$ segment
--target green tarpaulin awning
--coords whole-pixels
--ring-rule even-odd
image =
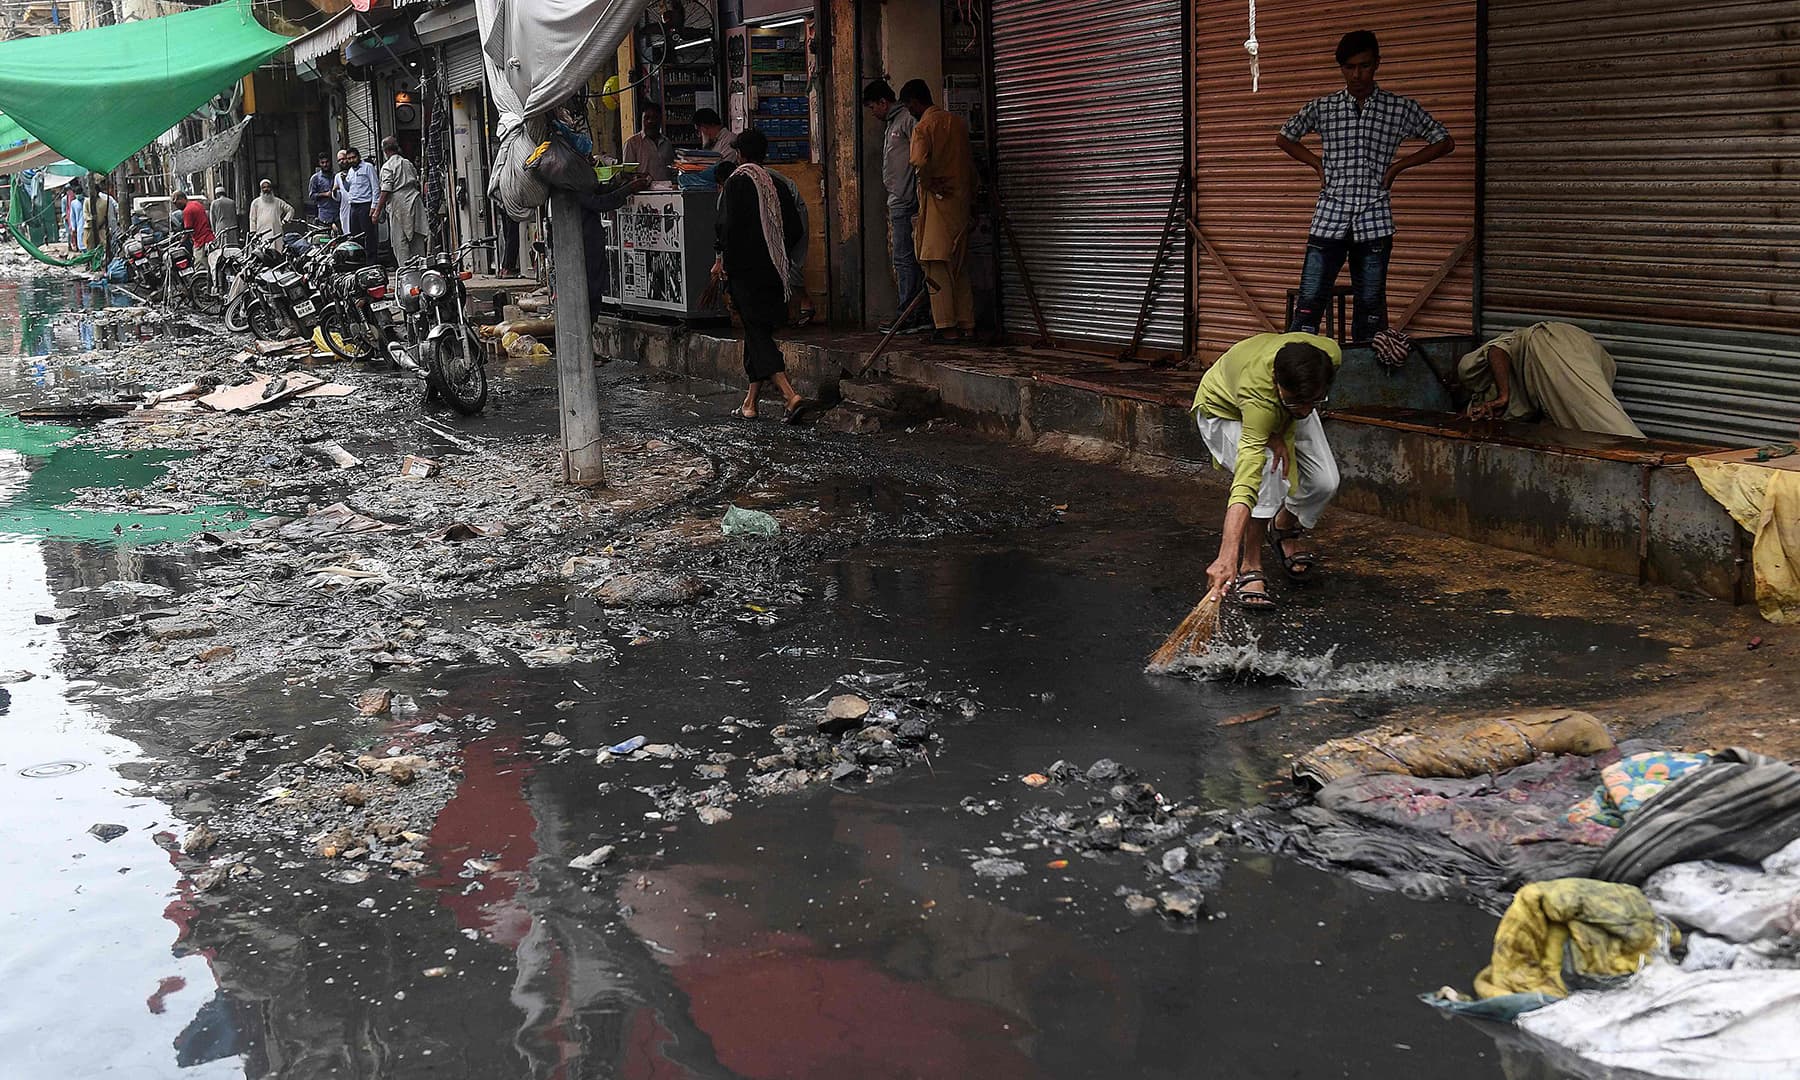
[[[143,21],[0,43],[0,112],[30,135],[76,163],[97,172],[108,172],[288,44],[288,39],[264,28],[251,14],[247,1],[228,2]]]

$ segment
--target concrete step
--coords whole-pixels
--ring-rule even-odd
[[[841,380],[838,385],[840,396],[847,402],[869,407],[915,420],[926,420],[938,415],[941,403],[940,392],[933,386],[881,376],[866,376],[861,378]]]
[[[846,400],[819,416],[815,423],[821,429],[852,434],[870,434],[903,430],[916,426],[923,421],[909,418],[893,410]]]

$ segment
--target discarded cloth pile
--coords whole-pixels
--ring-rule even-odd
[[[1754,867],[1707,861],[1679,863],[1656,870],[1642,889],[1625,883],[1571,878],[1531,884],[1519,890],[1496,932],[1490,964],[1475,978],[1475,999],[1445,987],[1422,998],[1436,1008],[1475,1019],[1516,1022],[1520,1029],[1594,1065],[1657,1076],[1723,1078],[1800,1077],[1800,840],[1795,840]]]
[[[1346,872],[1367,886],[1432,897],[1461,896],[1503,913],[1488,966],[1475,978],[1473,999],[1444,989],[1425,1000],[1470,1018],[1505,1021],[1584,1063],[1671,1077],[1800,1077],[1800,770],[1742,747],[1686,753],[1630,744],[1616,746],[1598,721],[1584,713],[1560,710],[1457,723],[1428,730],[1382,727],[1321,745],[1297,760],[1295,776],[1320,786],[1310,802],[1250,812],[1233,829],[1247,844]]]
[[[1235,822],[1232,830],[1247,845],[1346,873],[1366,886],[1424,898],[1463,897],[1499,914],[1522,886],[1535,881],[1582,877],[1640,885],[1665,865],[1709,859],[1753,867],[1800,835],[1800,773],[1785,763],[1737,747],[1703,754],[1672,753],[1641,744],[1616,745],[1596,718],[1574,710],[1551,710],[1450,724],[1426,731],[1387,726],[1323,744],[1301,757],[1293,768],[1298,779],[1322,785],[1308,802],[1254,809]]]

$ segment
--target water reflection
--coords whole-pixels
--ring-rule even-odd
[[[0,1074],[12,1076],[86,1076],[109,1072],[136,1077],[244,1077],[243,1041],[205,953],[185,949],[193,912],[184,883],[160,842],[183,828],[163,802],[136,794],[118,769],[142,757],[133,742],[109,733],[106,720],[71,699],[72,689],[56,671],[62,650],[56,625],[35,626],[32,613],[54,606],[42,544],[16,540],[0,544],[0,624],[12,629],[0,638],[0,669],[34,676],[5,688],[12,695],[0,748],[0,803],[7,813],[7,842],[0,846],[0,874],[7,883],[0,905],[0,975],[15,992],[0,1016]],[[88,831],[91,825],[123,825],[124,833],[107,843]],[[83,768],[42,769],[55,762],[80,763]]]
[[[58,353],[91,351],[96,345],[96,325],[91,317],[58,320],[57,315],[67,312],[93,312],[130,303],[130,298],[104,281],[90,281],[45,274],[24,280],[0,279],[0,355],[43,357]]]

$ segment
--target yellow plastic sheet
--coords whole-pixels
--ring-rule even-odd
[[[1783,624],[1800,622],[1800,472],[1790,468],[1772,468],[1755,462],[1694,457],[1687,460],[1706,491],[1727,510],[1754,538],[1752,555],[1758,609],[1769,622]]]
[[[1518,890],[1496,933],[1490,965],[1475,978],[1476,996],[1486,999],[1517,993],[1540,993],[1560,998],[1570,993],[1563,977],[1565,961],[1571,970],[1591,978],[1634,974],[1658,945],[1660,932],[1657,918],[1648,900],[1636,886],[1578,878],[1567,878],[1529,884]]]

